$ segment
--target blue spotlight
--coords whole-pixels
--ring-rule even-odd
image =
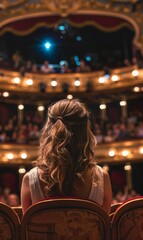
[[[76,40],[79,41],[83,40],[82,39],[82,37],[80,36],[76,36]]]
[[[91,61],[91,57],[90,56],[86,56],[86,61]]]
[[[48,49],[50,49],[51,45],[50,42],[46,42],[45,44],[45,48]]]
[[[79,57],[78,56],[74,56],[74,58],[75,62],[79,61]]]
[[[82,41],[82,37],[80,36],[76,36],[76,40],[79,42]]]
[[[80,61],[77,61],[76,64],[78,66],[80,66]]]
[[[65,29],[66,29],[64,25],[59,25],[58,28],[59,31],[65,31]]]

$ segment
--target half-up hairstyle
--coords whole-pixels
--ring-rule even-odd
[[[41,178],[46,184],[46,195],[70,195],[72,191],[73,187],[73,180],[77,177],[82,179],[82,175],[95,159],[95,149],[96,141],[94,136],[90,128],[89,113],[85,105],[78,100],[71,100],[65,99],[60,101],[49,107],[48,112],[47,120],[41,132],[40,142],[39,157],[37,164],[43,171]]]

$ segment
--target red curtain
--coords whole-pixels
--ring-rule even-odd
[[[37,29],[43,26],[51,27],[51,28],[60,23],[61,21],[66,20],[70,24],[77,27],[81,27],[91,25],[89,26],[94,26],[99,29],[103,31],[107,31],[109,32],[118,30],[123,27],[125,26],[129,28],[133,29],[133,26],[128,22],[123,19],[116,17],[101,15],[73,15],[67,16],[69,17],[65,19],[55,15],[53,16],[32,17],[31,18],[14,21],[8,24],[7,24],[0,29],[0,35],[4,34],[6,32],[11,32],[17,35],[23,35],[23,36],[31,33]]]

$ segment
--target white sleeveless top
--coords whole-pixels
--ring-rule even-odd
[[[104,183],[103,170],[100,166],[96,165],[94,170],[93,173],[93,183],[91,189],[91,191],[89,195],[88,199],[93,201],[97,203],[102,206],[103,205],[104,191]],[[29,180],[29,184],[31,196],[32,204],[41,200],[45,199],[45,198],[42,192],[39,179],[38,172],[38,167],[33,167],[28,173]],[[94,183],[94,177],[95,175],[98,180],[98,183]]]

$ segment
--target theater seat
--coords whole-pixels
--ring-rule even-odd
[[[124,203],[117,209],[112,218],[112,240],[143,240],[143,198],[137,198],[128,201]]]
[[[0,240],[20,240],[20,220],[18,216],[14,210],[9,206],[5,204],[0,202]]]
[[[56,240],[60,239],[65,240],[69,239],[80,240],[109,240],[110,236],[110,222],[109,217],[100,206],[88,200],[74,199],[65,198],[63,199],[59,199],[45,200],[35,204],[30,207],[26,212],[23,217],[21,224],[21,240]]]
[[[22,211],[22,207],[20,206],[16,206],[18,207],[12,207],[12,209],[16,212],[19,217],[20,221],[22,219],[23,215]]]

